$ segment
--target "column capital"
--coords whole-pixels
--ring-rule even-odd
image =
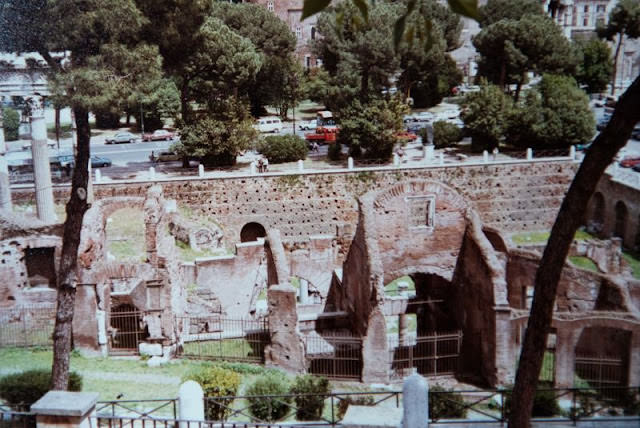
[[[29,110],[30,114],[29,115],[31,120],[40,118],[44,118],[44,104],[45,98],[39,95],[35,95],[28,98],[27,101],[29,105]]]

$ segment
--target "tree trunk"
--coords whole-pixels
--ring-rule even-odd
[[[620,32],[619,35],[618,41],[616,47],[613,64],[612,82],[611,95],[615,95],[615,87],[617,76],[617,65],[619,54],[621,48],[623,37],[624,32]]]
[[[183,124],[190,124],[190,109],[188,91],[188,83],[185,81],[180,89],[181,93],[180,95],[181,107],[181,115]]]
[[[70,355],[72,340],[72,328],[77,280],[77,258],[84,215],[88,208],[87,198],[88,174],[88,163],[90,156],[90,132],[87,109],[75,107],[74,111],[77,127],[77,151],[70,198],[66,206],[67,217],[64,224],[62,249],[58,274],[58,283],[56,319],[53,336],[54,344],[54,349],[52,369],[52,390],[66,390],[68,386]]]
[[[589,200],[606,168],[612,161],[617,152],[626,144],[636,123],[640,120],[640,77],[638,77],[619,100],[611,119],[605,129],[594,141],[587,153],[563,201],[542,258],[536,273],[534,295],[513,390],[511,413],[509,426],[515,428],[530,428],[530,420],[536,388],[546,346],[548,332],[550,328],[558,284],[568,251],[576,230],[580,225]]]
[[[60,150],[60,107],[56,106],[55,107],[55,130],[57,145],[57,149]]]

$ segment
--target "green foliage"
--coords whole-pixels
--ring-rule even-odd
[[[20,114],[15,110],[11,108],[7,107],[3,109],[3,123],[5,138],[6,141],[13,141],[18,140],[19,136]]]
[[[0,379],[0,396],[9,406],[17,408],[28,407],[34,403],[51,389],[51,370],[30,370],[19,373],[7,375]],[[82,391],[82,378],[78,373],[70,372],[68,390],[71,391]]]
[[[481,57],[478,64],[478,75],[486,77],[489,81],[502,87],[508,84],[517,84],[516,94],[522,84],[526,83],[527,72],[533,71],[539,74],[546,73],[559,73],[574,74],[579,58],[574,49],[562,32],[559,26],[550,18],[545,15],[524,15],[520,20],[504,19],[482,29],[473,39],[473,43]]]
[[[330,160],[337,161],[341,159],[342,157],[342,148],[340,143],[339,142],[335,142],[335,143],[330,144],[328,148],[328,157]]]
[[[429,416],[434,419],[451,418],[466,418],[467,410],[464,406],[464,400],[461,394],[457,393],[452,389],[446,389],[438,385],[436,385],[430,388],[429,401]]]
[[[103,109],[98,109],[93,112],[95,116],[96,124],[96,128],[101,129],[117,129],[120,125],[121,111],[117,110],[113,110],[109,108],[105,108]]]
[[[326,378],[309,375],[297,376],[290,390],[291,394],[299,394],[294,398],[296,409],[296,417],[298,421],[321,420],[322,416],[326,394],[330,393],[330,386],[329,382]]]
[[[581,256],[571,256],[567,258],[574,266],[595,272],[600,272],[597,266],[593,260],[587,257]]]
[[[453,145],[461,140],[462,136],[462,131],[459,127],[454,124],[444,121],[436,121],[433,125],[433,142],[436,148],[444,148]]]
[[[636,38],[640,37],[640,3],[636,0],[620,0],[610,13],[607,25],[599,27],[597,29],[598,36],[611,41],[617,36],[623,34],[630,38]]]
[[[593,137],[595,130],[595,119],[589,107],[588,97],[577,85],[574,79],[568,76],[544,75],[537,88],[528,92],[524,100],[517,105],[511,116],[506,135],[509,143],[522,148],[561,148],[584,143],[588,141]]]
[[[347,396],[340,400],[338,404],[337,417],[338,419],[342,419],[347,412],[348,408],[351,404],[358,406],[375,406],[375,401],[372,396],[362,395],[356,395],[354,396]]]
[[[498,87],[485,82],[480,86],[480,91],[467,94],[464,99],[461,117],[464,122],[465,127],[472,139],[472,147],[473,151],[491,150],[502,142],[508,123],[508,118],[512,115],[513,101]]]
[[[261,420],[271,422],[283,419],[288,413],[290,408],[291,398],[286,396],[280,397],[272,397],[276,395],[287,395],[289,388],[287,381],[281,376],[273,374],[269,374],[258,377],[247,389],[246,394],[250,396],[263,396],[261,397],[254,397],[248,398],[249,404],[249,410],[252,415]]]
[[[532,412],[531,417],[549,417],[562,414],[558,402],[553,389],[545,389],[543,390],[536,390],[533,402]],[[512,391],[505,391],[504,411],[506,416],[509,415],[511,407],[511,399]]]
[[[212,111],[194,123],[182,127],[181,141],[171,149],[184,156],[199,158],[205,166],[228,165],[235,165],[236,157],[240,152],[249,148],[257,133],[253,127],[253,123],[246,106],[232,98],[220,102],[215,106],[211,106]]]
[[[241,376],[236,372],[215,366],[211,366],[195,370],[183,377],[183,381],[189,380],[193,380],[200,384],[203,390],[205,397],[215,399],[206,401],[205,412],[205,416],[206,420],[218,421],[225,420],[230,415],[232,410],[229,408],[231,404],[232,399],[219,399],[219,397],[236,396],[241,382]]]
[[[371,159],[387,160],[391,157],[394,146],[397,140],[395,134],[403,128],[402,118],[408,110],[407,106],[401,102],[399,98],[395,97],[388,100],[373,100],[364,104],[357,100],[353,101],[348,107],[338,112],[337,114],[341,127],[338,137],[338,143],[349,145],[349,154],[354,157],[363,157]]]
[[[268,136],[258,143],[257,149],[261,153],[266,156],[270,163],[280,163],[301,160],[305,160],[308,150],[308,148],[305,140],[297,135],[284,135],[280,136]]]
[[[488,0],[487,3],[479,8],[479,17],[478,21],[481,27],[486,27],[499,21],[504,19],[517,20],[526,15],[543,15],[542,4],[536,0]]]
[[[596,93],[603,92],[606,88],[613,71],[613,63],[611,58],[612,54],[608,44],[602,40],[594,39],[585,40],[578,38],[575,42],[582,56],[582,60],[578,67],[576,79],[581,85],[586,85],[588,93]]]

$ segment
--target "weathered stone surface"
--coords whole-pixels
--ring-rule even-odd
[[[140,355],[157,356],[162,356],[163,352],[162,345],[158,343],[151,343],[141,342],[138,346]]]
[[[86,415],[95,408],[99,394],[92,392],[49,391],[31,406],[30,411],[38,415],[67,416],[75,416],[80,417]]]
[[[269,320],[269,330],[271,334],[271,343],[265,348],[265,365],[273,367],[279,367],[295,373],[303,373],[305,369],[304,347],[298,329],[298,320],[296,308],[296,290],[288,284],[271,285],[268,290]]]
[[[425,378],[417,374],[413,374],[404,380],[403,389],[403,410],[402,428],[427,428],[429,419],[428,392],[428,384]]]

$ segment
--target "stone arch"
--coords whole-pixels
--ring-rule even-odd
[[[259,223],[255,222],[251,222],[244,225],[241,230],[240,235],[240,241],[244,243],[245,242],[251,242],[256,241],[260,238],[266,237],[266,231],[263,225]]]
[[[615,206],[615,221],[613,233],[613,236],[622,238],[624,242],[624,239],[626,230],[628,214],[628,210],[625,203],[622,201],[618,201]]]
[[[627,386],[629,375],[629,361],[632,331],[624,328],[594,325],[582,329],[575,348],[575,364],[574,375],[587,382],[593,387],[610,386]]]

